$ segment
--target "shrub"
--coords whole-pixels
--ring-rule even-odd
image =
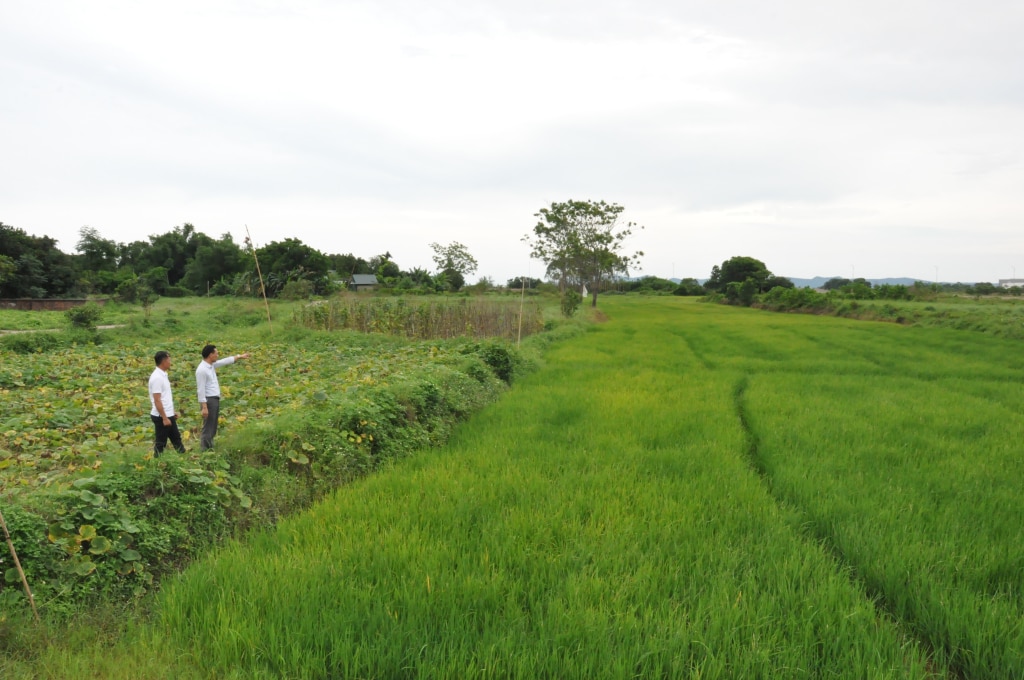
[[[304,280],[293,280],[286,283],[279,294],[279,298],[286,300],[294,300],[307,299],[311,297],[313,293],[313,287],[310,281]]]
[[[66,311],[65,315],[72,328],[78,328],[94,330],[98,321],[102,316],[102,310],[97,304],[90,302],[81,306],[75,307]]]
[[[20,354],[30,354],[36,352],[43,352],[59,348],[65,344],[64,336],[58,333],[42,332],[35,332],[31,333],[17,333],[0,338],[0,344],[7,350]]]
[[[518,357],[514,350],[507,345],[496,343],[483,343],[475,348],[476,352],[491,369],[498,378],[507,384],[511,384],[518,364]]]
[[[117,287],[115,294],[118,300],[125,303],[133,303],[137,300],[138,294],[139,280],[136,275],[121,282]]]
[[[580,293],[574,289],[568,288],[563,292],[561,299],[561,311],[564,317],[572,317],[578,309],[582,301],[582,297]]]

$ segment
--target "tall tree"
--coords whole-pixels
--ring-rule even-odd
[[[773,276],[762,261],[747,256],[735,256],[723,262],[721,266],[716,266],[712,268],[711,276],[705,285],[708,289],[717,291],[724,292],[730,283],[743,284],[748,278],[756,283],[756,290],[763,292],[766,281]]]
[[[369,261],[370,273],[374,273],[382,282],[392,283],[401,276],[401,271],[398,265],[393,261],[390,252],[385,253],[372,257]]]
[[[336,274],[345,279],[354,274],[369,274],[374,272],[367,261],[352,254],[330,254],[326,256],[330,262],[332,267]]]
[[[186,268],[190,260],[194,258],[196,252],[201,245],[208,245],[214,241],[208,236],[196,231],[194,226],[188,222],[168,232],[157,236],[150,236],[151,247],[142,258],[142,268],[146,270],[156,267],[163,267],[167,270],[167,274],[170,285],[177,286],[184,277]]]
[[[466,277],[475,272],[478,267],[478,263],[465,246],[458,242],[453,242],[446,246],[434,242],[429,245],[434,251],[433,260],[439,272],[445,274],[449,283],[451,290],[458,291],[464,285]]]
[[[312,283],[313,292],[317,294],[326,293],[329,283],[330,262],[324,254],[294,238],[288,238],[280,242],[273,242],[256,250],[268,295],[277,295],[287,282],[302,280]]]
[[[58,249],[56,240],[46,236],[38,237],[29,235],[21,229],[0,223],[0,252],[14,262],[15,269],[13,274],[0,284],[0,297],[32,297],[36,298],[64,296],[75,292],[78,272],[74,258]]]
[[[563,291],[567,285],[578,289],[585,285],[592,296],[592,306],[596,307],[598,294],[604,283],[618,274],[627,275],[630,267],[639,263],[642,251],[627,255],[622,252],[625,240],[631,235],[634,228],[644,228],[629,221],[620,227],[619,219],[624,207],[602,201],[571,201],[554,203],[535,214],[539,220],[532,233],[523,238],[531,247],[531,256],[546,263],[548,276],[558,280]]]
[[[3,286],[4,283],[15,276],[17,269],[16,261],[6,255],[0,255],[0,286]]]
[[[121,247],[116,241],[102,238],[96,229],[88,226],[83,226],[79,232],[79,239],[76,249],[80,256],[81,268],[85,271],[94,272],[105,271],[112,272],[117,270]]]
[[[231,280],[238,274],[246,271],[250,263],[249,259],[241,247],[234,242],[230,233],[224,233],[219,240],[201,243],[196,249],[194,256],[187,264],[181,284],[198,294],[206,294],[208,287],[222,280],[227,281]]]

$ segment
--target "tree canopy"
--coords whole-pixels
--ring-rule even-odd
[[[630,266],[637,265],[643,253],[626,254],[622,252],[625,239],[631,235],[634,228],[644,228],[631,222],[621,226],[617,224],[624,207],[602,201],[570,201],[552,204],[533,215],[539,219],[532,233],[523,238],[531,246],[531,257],[545,261],[548,276],[558,281],[562,289],[571,288],[581,290],[585,285],[592,296],[592,306],[596,306],[598,293],[604,284],[618,274],[628,275]]]
[[[0,283],[0,297],[13,298],[36,298],[61,296],[77,287],[78,269],[73,257],[58,250],[56,240],[49,237],[30,236],[20,229],[0,223],[0,251],[9,261],[4,266],[5,273]]]
[[[469,252],[465,245],[458,242],[453,242],[446,246],[433,241],[430,245],[434,252],[432,258],[438,270],[438,274],[443,274],[452,291],[458,291],[464,286],[466,277],[477,271],[478,265],[477,261]]]

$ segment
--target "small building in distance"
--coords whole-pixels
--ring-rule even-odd
[[[371,274],[352,274],[348,283],[349,290],[357,292],[364,291],[375,291],[379,283],[375,275]]]
[[[999,287],[1007,289],[1014,287],[1024,287],[1024,279],[1013,278],[1009,279],[999,279],[998,283]]]

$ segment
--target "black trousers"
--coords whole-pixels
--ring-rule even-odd
[[[176,421],[176,416],[169,416],[170,425],[165,426],[160,416],[151,416],[155,429],[154,452],[157,456],[164,450],[169,439],[174,447],[179,453],[183,453],[185,449]]]

